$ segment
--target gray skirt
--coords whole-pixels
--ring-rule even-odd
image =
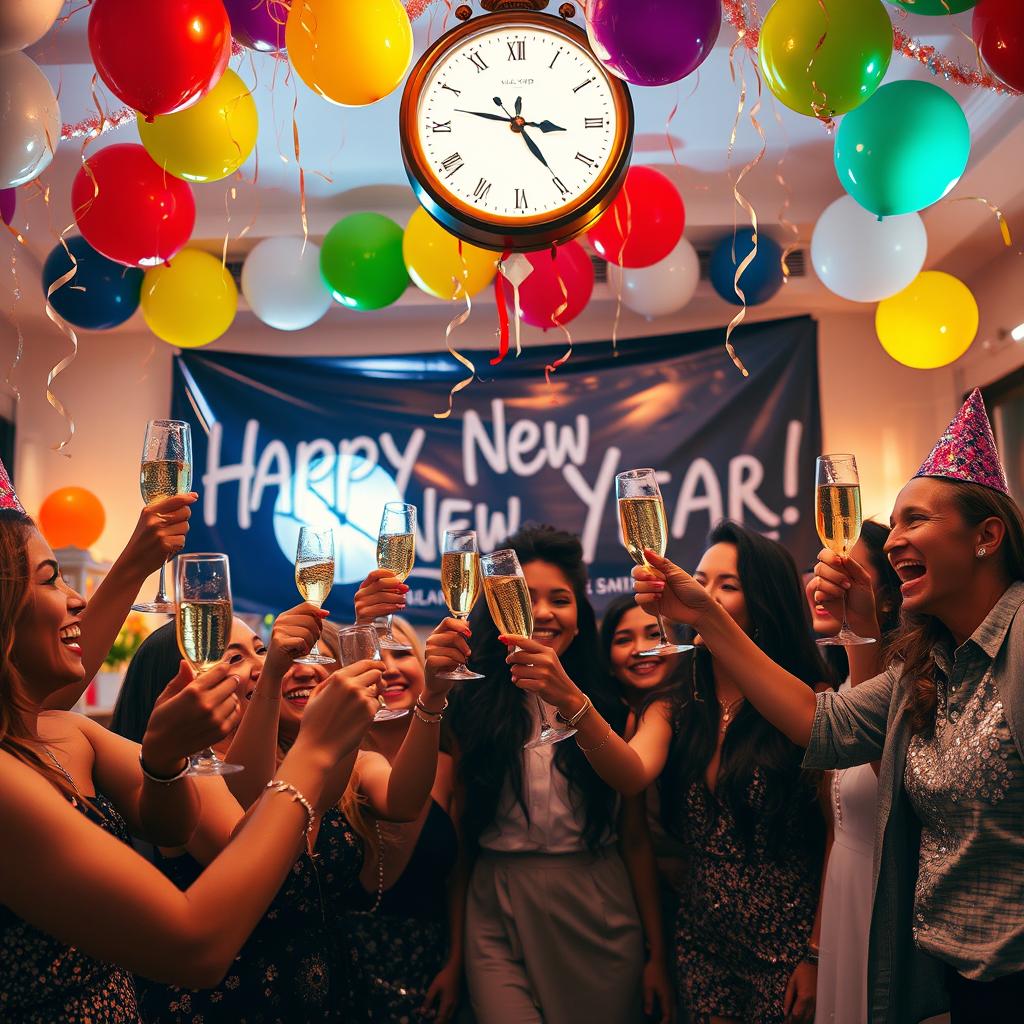
[[[471,1001],[480,1024],[631,1024],[642,1020],[641,991],[644,951],[642,928],[625,866],[615,846],[609,846],[597,854],[500,854],[482,851],[469,882],[466,925],[466,971]]]

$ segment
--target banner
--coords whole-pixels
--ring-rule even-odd
[[[538,368],[563,352],[535,348],[494,368],[477,352],[479,379],[458,394],[449,420],[433,416],[447,407],[448,391],[466,372],[447,353],[412,356],[286,358],[185,351],[174,360],[172,415],[193,425],[194,484],[201,500],[194,509],[186,550],[229,554],[235,607],[240,612],[272,614],[299,602],[292,569],[300,525],[333,526],[337,551],[335,588],[326,604],[338,621],[349,619],[354,590],[375,564],[377,535],[383,503],[403,499],[419,507],[415,567],[409,580],[408,617],[416,623],[434,624],[445,612],[439,585],[440,543],[446,529],[477,529],[481,551],[489,552],[526,521],[549,523],[580,534],[590,568],[592,597],[599,610],[615,595],[629,591],[631,562],[620,541],[614,484],[616,472],[646,466],[657,468],[670,524],[669,555],[690,568],[699,560],[709,526],[725,516],[783,541],[803,565],[818,548],[813,519],[814,460],[820,445],[815,323],[802,318],[743,327],[737,340],[750,376],[743,379],[723,351],[721,330],[623,341],[615,357],[608,342],[579,345],[547,385]]]

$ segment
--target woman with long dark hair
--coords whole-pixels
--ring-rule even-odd
[[[80,635],[86,602],[63,582],[52,551],[23,510],[0,465],[0,771],[0,828],[18,841],[0,844],[0,977],[4,1018],[24,1022],[138,1022],[130,973],[199,986],[217,984],[286,875],[339,764],[358,743],[375,707],[378,675],[338,674],[318,695],[299,740],[264,797],[232,842],[184,894],[127,845],[128,827],[158,842],[182,842],[194,824],[198,789],[184,774],[186,754],[225,734],[237,715],[236,682],[224,665],[194,678],[187,670],[179,672],[159,697],[141,748],[74,714],[41,711],[48,697],[81,685],[84,673]]]
[[[524,750],[524,743],[540,731],[536,702],[513,686],[505,647],[484,603],[479,601],[469,620],[472,631],[471,667],[485,678],[463,685],[452,697],[451,719],[460,754],[459,777],[465,792],[463,831],[474,861],[469,887],[466,926],[466,973],[476,1017],[488,1023],[597,1020],[628,1024],[639,1019],[644,940],[629,880],[616,846],[617,797],[596,775],[575,743],[565,742]],[[524,650],[540,651],[560,664],[620,731],[627,716],[601,659],[594,612],[586,596],[586,571],[578,538],[547,526],[526,526],[504,542],[517,553],[529,589],[534,619],[534,639],[523,641]]]
[[[596,771],[621,793],[637,793],[658,779],[664,824],[685,844],[688,871],[676,918],[676,951],[681,1003],[691,1021],[809,1022],[813,1014],[816,973],[815,935],[823,830],[816,780],[801,773],[799,749],[745,700],[732,675],[698,636],[688,666],[688,680],[677,695],[650,705],[628,745],[554,664],[513,654],[509,659],[517,686],[537,692],[579,724],[578,742]],[[756,646],[784,662],[809,692],[826,671],[811,637],[807,610],[795,564],[782,545],[727,521],[713,529],[695,576],[704,594]]]
[[[847,693],[809,694],[797,678],[755,647],[684,570],[648,551],[652,569],[634,571],[638,600],[672,619],[694,626],[760,712],[807,750],[805,765],[833,769],[880,761],[868,975],[871,1024],[914,1022],[949,1007],[953,1023],[1018,1019],[1024,990],[1024,684],[1024,517],[1009,493],[980,394],[975,390],[895,503],[886,553],[902,582],[903,621],[887,653],[874,644],[850,648],[851,675],[862,682]],[[823,551],[815,568],[818,602],[837,609],[845,595],[850,623],[860,635],[881,637],[870,579],[861,565]]]

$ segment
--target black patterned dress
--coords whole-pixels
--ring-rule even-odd
[[[139,1018],[131,975],[119,968],[97,961],[25,922],[6,907],[0,905],[0,1021],[26,1024],[138,1024]],[[91,799],[93,808],[78,800],[72,801],[73,805],[101,828],[128,844],[129,838],[125,823],[109,800],[99,794]]]
[[[393,886],[381,894],[378,906],[376,893],[369,895],[358,883],[355,892],[339,894],[353,908],[342,917],[352,988],[350,1021],[372,1024],[412,1024],[433,1019],[420,1013],[428,988],[447,960],[449,944],[448,880],[457,859],[458,843],[455,827],[446,811],[432,799],[420,836],[405,869]]]
[[[755,819],[752,842],[745,844],[730,809],[709,791],[703,780],[692,784],[686,796],[690,830],[687,839],[687,874],[676,917],[676,959],[680,1002],[692,1024],[702,1024],[710,1015],[732,1017],[759,1024],[782,1024],[785,989],[791,975],[806,953],[817,904],[822,857],[821,818],[812,787],[798,774],[798,756],[791,777],[771,783],[786,790],[771,795],[764,771],[755,767],[746,797]],[[783,800],[780,840],[770,845],[763,822],[756,815],[768,805],[770,795]]]
[[[239,953],[224,979],[216,988],[197,991],[136,979],[144,1024],[288,1024],[348,1021],[348,985],[337,943],[337,930],[321,900],[321,892],[340,886],[352,889],[357,883],[363,860],[363,846],[340,810],[332,809],[322,819],[316,844],[316,863],[305,853],[297,860],[271,905]],[[159,866],[181,889],[187,889],[203,869],[192,857],[165,858]]]

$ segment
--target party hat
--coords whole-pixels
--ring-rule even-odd
[[[25,515],[25,510],[20,501],[15,491],[3,462],[0,459],[0,510],[13,510]]]
[[[997,451],[991,426],[980,391],[976,387],[944,432],[927,459],[915,475],[917,477],[935,477],[983,485],[1004,494],[1009,495],[1008,483]]]

